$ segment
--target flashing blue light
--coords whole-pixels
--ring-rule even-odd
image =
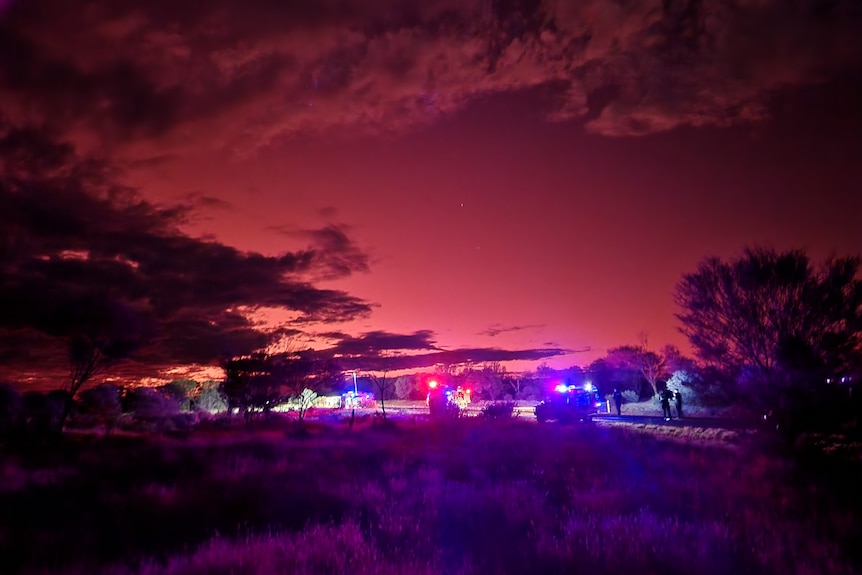
[[[564,393],[568,391],[568,387],[567,386],[563,384],[558,384],[560,385],[555,386],[554,390],[560,393]]]
[[[591,392],[595,390],[595,388],[591,382],[586,382],[584,386],[584,390],[587,392]]]

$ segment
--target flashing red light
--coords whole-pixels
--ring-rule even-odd
[[[428,384],[429,388],[433,388],[432,389],[437,387],[438,383],[436,380],[432,380],[428,382]]]

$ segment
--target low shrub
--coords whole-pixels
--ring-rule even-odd
[[[513,417],[515,404],[513,401],[502,401],[492,403],[484,407],[481,412],[483,418],[495,420],[510,419]]]
[[[197,390],[199,386],[196,381],[189,379],[178,379],[170,382],[158,388],[164,395],[176,401],[180,410],[186,412],[191,411],[194,407]]]
[[[136,388],[127,389],[122,396],[122,403],[124,411],[132,413],[139,419],[150,419],[167,418],[176,415],[179,411],[179,405],[175,400],[167,396],[156,389],[147,387],[140,387]]]
[[[121,400],[121,388],[115,385],[105,384],[83,391],[78,398],[78,403],[81,413],[92,414],[118,415],[122,411]]]
[[[6,436],[21,430],[26,420],[24,404],[21,394],[12,386],[8,384],[0,384],[0,437]]]
[[[69,401],[69,393],[61,390],[55,390],[47,393],[32,391],[24,393],[22,397],[24,405],[26,430],[30,433],[40,435],[60,431],[60,423]]]
[[[88,419],[91,423],[105,425],[107,432],[115,427],[122,413],[121,396],[122,391],[119,386],[105,384],[83,391],[80,395],[77,402],[81,416]]]
[[[199,386],[194,397],[194,403],[197,410],[210,413],[221,413],[226,412],[228,408],[226,400],[221,388],[221,382],[217,381],[206,381]]]

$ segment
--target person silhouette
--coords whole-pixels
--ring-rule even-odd
[[[664,420],[669,421],[672,417],[670,404],[670,400],[672,397],[672,393],[667,389],[665,389],[660,392],[660,399]]]
[[[614,401],[617,413],[618,416],[622,416],[621,415],[622,395],[619,389],[614,389],[613,396]]]
[[[678,418],[683,418],[683,400],[682,395],[679,390],[675,390],[673,394],[674,399]]]

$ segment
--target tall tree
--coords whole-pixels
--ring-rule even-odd
[[[676,287],[675,300],[680,309],[681,330],[688,338],[698,357],[709,365],[752,374],[759,380],[770,384],[792,380],[816,381],[825,376],[858,369],[862,352],[862,282],[859,278],[860,261],[858,257],[832,257],[819,266],[813,265],[805,253],[799,250],[780,252],[765,248],[748,248],[740,257],[726,262],[714,257],[703,261],[695,272],[685,275]]]
[[[412,375],[403,375],[396,378],[394,383],[396,398],[403,400],[409,400],[414,398],[419,392],[417,386],[418,383],[416,375],[410,374]]]
[[[263,353],[254,353],[249,355],[231,358],[221,363],[225,376],[221,390],[227,401],[229,415],[236,407],[243,416],[246,422],[250,421],[255,407],[263,408],[279,399],[280,394],[273,373],[273,366],[272,357]]]
[[[697,372],[697,367],[694,360],[685,356],[675,345],[667,344],[660,349],[660,354],[665,364],[665,369],[667,374],[673,374],[679,371],[687,372],[691,375]]]
[[[658,393],[658,381],[666,376],[664,359],[659,354],[646,350],[645,343],[638,346],[626,345],[609,350],[605,360],[608,365],[622,372],[628,372],[628,378],[624,373],[619,376],[622,381],[628,380],[630,382],[635,378],[641,382],[646,382],[650,387],[649,391],[654,395]],[[629,383],[623,387],[631,387],[631,383]],[[641,389],[637,389],[638,393],[642,393]]]
[[[491,401],[495,401],[504,393],[504,380],[506,376],[506,369],[498,362],[488,362],[478,371],[474,373],[474,377],[477,384],[478,389],[488,397]]]
[[[395,386],[396,378],[390,376],[386,366],[382,365],[378,371],[374,372],[369,372],[367,376],[371,382],[375,394],[380,403],[382,416],[386,420],[385,403],[387,399],[392,397],[395,393]]]
[[[667,368],[667,359],[664,354],[654,352],[649,350],[648,335],[645,331],[639,335],[639,345],[638,347],[640,355],[639,360],[641,373],[650,385],[654,395],[658,394],[658,383],[659,379],[666,379],[669,374]]]
[[[371,383],[376,399],[380,402],[382,417],[386,418],[385,404],[386,400],[395,397],[395,386],[396,378],[391,375],[394,370],[400,355],[390,350],[383,350],[375,357],[371,357],[365,358],[359,362],[364,368],[366,376]]]

